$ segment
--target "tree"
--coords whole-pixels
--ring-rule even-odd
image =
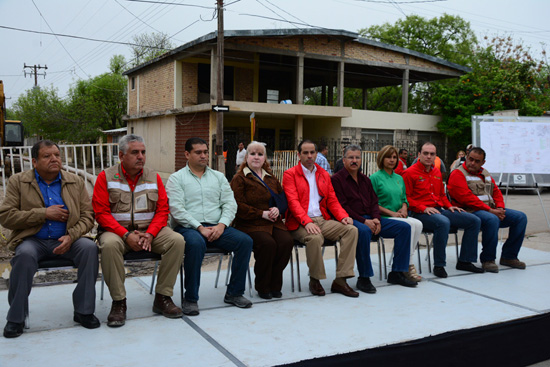
[[[111,72],[102,74],[88,80],[78,80],[69,92],[69,108],[72,118],[70,119],[77,124],[81,123],[96,131],[123,127],[122,115],[126,112],[127,100],[127,80],[122,74],[125,63],[124,57],[120,55],[116,55],[111,58],[110,65]],[[96,139],[99,133],[95,134]]]
[[[124,57],[115,54],[110,63],[111,72],[86,80],[79,80],[70,88],[68,97],[65,101],[57,95],[57,90],[53,88],[46,89],[34,88],[19,97],[14,106],[14,111],[17,118],[22,120],[27,135],[38,135],[51,140],[75,143],[82,143],[95,142],[102,135],[101,130],[123,127],[122,117],[126,110],[127,99],[126,94],[127,79],[121,74],[125,63]]]
[[[133,38],[133,42],[136,46],[131,46],[133,58],[132,66],[136,66],[158,57],[174,47],[170,40],[168,35],[164,33],[153,33],[136,35]]]
[[[449,136],[454,143],[462,147],[471,142],[471,116],[489,114],[494,111],[515,109],[519,110],[519,114],[525,116],[539,116],[546,110],[550,110],[550,102],[547,97],[550,93],[549,65],[547,61],[543,60],[536,61],[521,43],[515,44],[511,37],[495,37],[490,40],[486,37],[488,44],[484,46],[480,46],[475,53],[476,63],[472,64],[473,71],[465,75],[453,84],[438,84],[436,90],[434,101],[437,106],[436,113],[442,115],[442,120],[438,125],[439,130]]]
[[[406,48],[468,67],[472,62],[472,56],[477,44],[477,39],[468,22],[458,16],[444,14],[438,18],[427,19],[416,15],[411,15],[392,24],[388,23],[359,30],[362,36],[382,42]],[[401,86],[393,86],[391,87],[383,87],[370,90],[367,105],[367,109],[390,111],[401,111]],[[443,83],[447,81],[426,83],[413,83],[409,90],[409,97],[408,112],[432,114],[433,110],[432,100],[434,92],[433,84]]]
[[[37,135],[54,140],[65,140],[64,130],[63,126],[66,119],[65,115],[66,105],[62,99],[57,94],[57,90],[53,88],[43,88],[37,87],[27,90],[25,94],[19,96],[13,107],[14,112],[17,119],[22,121],[27,136]]]

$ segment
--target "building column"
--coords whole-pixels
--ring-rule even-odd
[[[402,90],[402,113],[408,113],[408,103],[409,83],[409,70],[408,68],[403,71]]]
[[[304,101],[304,95],[303,91],[304,87],[304,59],[303,55],[299,55],[297,60],[296,81],[296,104],[298,104],[302,105]]]
[[[362,91],[362,108],[363,110],[367,110],[367,106],[368,92],[366,88],[363,88]]]
[[[338,65],[337,89],[337,106],[339,107],[343,107],[344,105],[344,75],[345,65],[343,61],[340,61]]]
[[[212,47],[211,50],[211,59],[210,80],[211,80],[210,85],[210,98],[211,104],[215,104],[217,99],[217,69],[218,61],[216,47]]]
[[[174,63],[174,107],[175,109],[182,108],[182,87],[183,89],[182,82],[182,74],[183,64],[181,61],[175,60]]]
[[[303,139],[303,116],[301,115],[296,115],[295,118],[295,140],[298,141]]]

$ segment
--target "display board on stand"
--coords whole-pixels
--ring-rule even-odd
[[[505,185],[507,197],[509,187],[513,186],[517,189],[536,189],[545,216],[550,229],[550,224],[538,189],[543,186],[550,187],[550,118],[536,117],[492,116],[472,116],[472,135],[473,145],[483,148],[487,154],[484,166],[491,174],[499,186]]]

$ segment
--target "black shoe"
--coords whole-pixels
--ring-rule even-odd
[[[18,337],[23,334],[24,324],[25,323],[20,323],[12,322],[8,321],[5,326],[3,334],[5,338],[14,338]]]
[[[376,293],[376,289],[371,282],[370,278],[368,277],[359,277],[357,281],[356,287],[361,291],[367,293],[371,294],[375,294]]]
[[[405,274],[402,272],[391,271],[388,275],[388,280],[387,278],[388,283],[393,284],[398,284],[407,287],[415,287],[417,286],[417,282],[415,282],[406,278]]]
[[[90,329],[94,329],[100,327],[100,322],[94,314],[89,314],[87,315],[81,314],[75,311],[74,314],[74,321],[80,324],[84,327]]]
[[[473,263],[469,262],[466,262],[458,261],[456,267],[457,270],[468,271],[468,272],[477,273],[484,273],[484,269],[482,268],[476,267]]]
[[[268,299],[266,300],[272,299],[272,297],[271,293],[258,292],[259,297],[263,299]]]
[[[434,266],[433,270],[433,274],[437,277],[442,278],[447,278],[447,272],[446,272],[444,267],[438,266]]]
[[[275,298],[281,298],[282,296],[282,292],[278,291],[272,291],[271,294],[272,297]]]

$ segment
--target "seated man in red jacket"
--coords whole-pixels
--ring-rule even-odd
[[[304,140],[298,146],[298,156],[300,163],[284,173],[283,186],[288,202],[288,210],[285,223],[294,239],[306,244],[306,255],[310,276],[309,289],[313,295],[324,296],[325,292],[319,280],[326,278],[322,252],[322,247],[325,238],[340,242],[341,251],[339,256],[336,277],[331,286],[331,291],[353,297],[360,296],[346,282],[347,278],[354,277],[354,266],[358,233],[353,225],[353,221],[339,203],[334,191],[329,174],[316,163],[317,147],[311,140]],[[334,221],[329,212],[337,219]]]
[[[521,248],[525,234],[527,222],[527,216],[522,212],[505,208],[503,197],[501,192],[487,170],[482,167],[485,162],[486,153],[482,148],[476,147],[470,150],[467,156],[466,161],[453,171],[449,178],[448,188],[453,204],[463,208],[481,219],[482,241],[482,250],[480,257],[483,269],[489,272],[498,273],[499,269],[495,262],[499,228],[510,227],[508,238],[503,246],[500,261],[501,265],[522,269],[526,268],[525,263],[518,260],[517,256]]]
[[[478,217],[466,212],[461,208],[451,205],[446,196],[441,172],[434,164],[436,156],[436,148],[433,143],[429,142],[422,145],[418,161],[405,171],[403,177],[406,188],[406,194],[412,217],[420,220],[423,224],[424,230],[433,231],[434,261],[434,275],[441,278],[446,278],[447,274],[444,268],[446,264],[446,248],[450,227],[464,228],[459,259],[456,266],[457,270],[467,271],[475,273],[483,273],[483,269],[477,267],[472,263],[477,261],[477,243],[481,222]]]

